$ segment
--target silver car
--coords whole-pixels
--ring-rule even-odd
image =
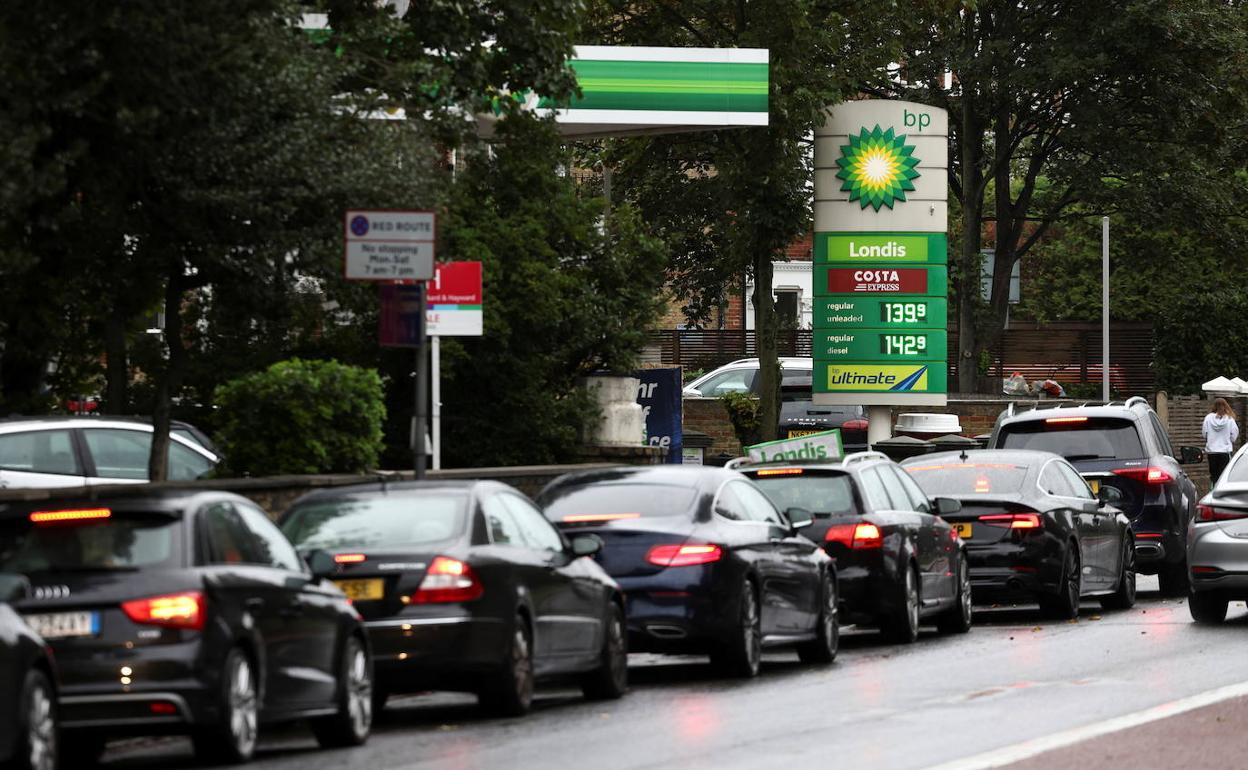
[[[1230,601],[1248,599],[1248,458],[1246,445],[1236,453],[1209,493],[1199,501],[1195,518],[1190,522],[1187,541],[1190,583],[1189,606],[1193,618],[1200,623],[1219,623],[1223,621]]]

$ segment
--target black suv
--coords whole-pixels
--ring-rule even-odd
[[[1187,591],[1186,541],[1188,524],[1194,516],[1197,493],[1194,485],[1179,463],[1199,462],[1203,451],[1195,447],[1181,447],[1179,460],[1160,420],[1143,397],[1133,397],[1124,402],[1069,407],[1039,408],[1016,414],[1012,406],[998,417],[989,442],[989,448],[1050,451],[1067,459],[1088,482],[1095,494],[1104,486],[1119,489],[1123,499],[1115,504],[1131,519],[1135,540],[1136,570],[1142,574],[1158,574],[1162,593],[1179,596]]]

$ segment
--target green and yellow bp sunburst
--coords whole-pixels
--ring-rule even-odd
[[[895,201],[906,202],[905,192],[916,190],[912,181],[921,175],[915,169],[919,162],[913,155],[914,146],[905,146],[905,135],[894,135],[892,127],[885,132],[878,124],[870,131],[863,127],[859,135],[849,135],[849,144],[841,147],[841,157],[836,160],[840,170],[835,176],[844,181],[840,190],[849,192],[849,202],[858,200],[863,209],[870,205],[877,211],[883,206],[892,208]]]

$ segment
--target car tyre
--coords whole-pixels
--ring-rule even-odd
[[[1228,600],[1220,595],[1209,592],[1201,592],[1191,591],[1188,597],[1189,610],[1194,621],[1200,624],[1219,624],[1224,621],[1228,608]]]
[[[581,688],[585,698],[593,700],[608,700],[621,698],[626,692],[628,687],[628,659],[626,633],[624,628],[623,613],[619,606],[611,602],[607,612],[607,622],[604,628],[604,639],[598,668],[584,675],[581,681]]]
[[[835,578],[831,575],[825,575],[823,579],[820,613],[817,621],[816,638],[812,641],[800,644],[797,648],[799,659],[805,664],[830,664],[835,660],[839,647],[839,597]]]
[[[47,675],[36,668],[26,673],[19,700],[18,727],[17,737],[10,766],[16,770],[54,770],[57,766],[58,724],[55,692]],[[93,758],[98,760],[99,752]]]
[[[532,657],[532,635],[526,617],[517,614],[503,665],[494,675],[491,682],[479,693],[479,701],[486,710],[501,716],[522,716],[531,709],[534,689],[534,669]]]
[[[1134,606],[1136,599],[1136,574],[1134,564],[1134,549],[1132,541],[1128,538],[1124,543],[1118,582],[1115,592],[1108,596],[1102,597],[1100,601],[1103,608],[1109,610],[1127,610]]]
[[[319,745],[324,748],[338,748],[362,745],[369,737],[373,720],[372,661],[365,646],[357,636],[352,635],[346,640],[340,662],[339,689],[337,700],[338,712],[330,716],[315,718],[309,721],[310,728]]]
[[[751,678],[757,676],[761,667],[762,642],[761,617],[757,591],[751,578],[746,578],[741,586],[738,607],[738,621],[734,626],[729,639],[712,656],[712,665],[729,675],[740,678]]]
[[[1189,592],[1188,566],[1185,559],[1177,564],[1162,564],[1158,573],[1159,587],[1162,594],[1169,597],[1181,597]]]
[[[228,652],[223,665],[218,698],[218,722],[197,728],[191,735],[195,753],[202,761],[230,764],[240,764],[249,761],[254,753],[258,736],[259,701],[257,672],[249,656],[238,646]]]
[[[937,621],[938,630],[942,633],[966,633],[970,631],[973,621],[973,606],[969,567],[964,551],[959,561],[958,583],[957,588],[955,606],[942,614]]]
[[[901,644],[910,644],[918,640],[920,621],[919,615],[921,598],[919,591],[919,583],[916,571],[912,564],[906,568],[896,607],[882,619],[881,628],[884,635],[890,642]]]
[[[1078,617],[1080,608],[1081,586],[1081,568],[1077,545],[1071,543],[1063,560],[1062,572],[1056,595],[1042,594],[1037,598],[1042,612],[1046,617],[1061,620],[1070,620]]]

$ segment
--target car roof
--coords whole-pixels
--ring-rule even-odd
[[[0,419],[0,434],[19,433],[35,430],[73,429],[86,427],[134,430],[149,433],[154,431],[151,418],[113,416],[99,417],[52,416],[12,417]],[[187,430],[194,437],[189,439],[183,436],[171,434],[176,441],[203,454],[210,455],[215,462],[220,462],[221,454],[212,442],[196,427],[188,423],[172,420],[170,424],[171,429]]]
[[[781,357],[777,360],[783,365],[785,364],[796,365],[809,365],[813,367],[813,358],[809,357]],[[738,366],[759,365],[759,360],[757,357],[738,359],[716,368],[716,370]]]
[[[742,477],[739,473],[718,466],[698,465],[664,464],[649,466],[627,466],[571,472],[558,477],[549,483],[542,491],[539,498],[548,492],[567,487],[603,483],[623,482],[660,485],[699,486]]]
[[[964,463],[995,463],[1019,465],[1030,468],[1042,465],[1054,459],[1063,460],[1060,455],[1045,451],[1017,449],[972,449],[966,450],[940,452],[908,458],[900,464],[904,467],[911,467],[932,464],[959,462]]]
[[[292,502],[291,507],[312,501],[362,496],[397,494],[439,490],[456,490],[471,494],[483,490],[503,491],[508,490],[519,492],[512,486],[491,480],[445,480],[439,479],[392,481],[379,479],[369,481],[319,489],[309,492]]]
[[[1001,422],[1011,424],[1046,420],[1051,418],[1074,417],[1133,419],[1152,410],[1149,404],[1142,397],[1135,397],[1124,403],[1096,404],[1085,404],[1070,406],[1060,405],[1050,408],[1037,407],[1026,411],[1002,414]]]

